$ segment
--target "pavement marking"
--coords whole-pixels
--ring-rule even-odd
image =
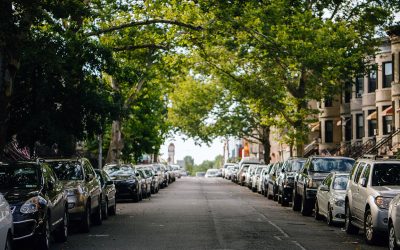
[[[301,249],[304,250],[306,250],[306,248],[301,245],[301,244],[296,241],[291,241]]]
[[[87,235],[90,237],[108,237],[111,235],[103,235],[100,234],[96,235]]]
[[[284,230],[274,223],[267,218],[264,214],[260,213],[261,217],[263,217],[267,222],[273,226],[279,231],[280,231],[283,236],[283,237],[288,238],[289,238],[289,235],[288,234],[284,232]]]

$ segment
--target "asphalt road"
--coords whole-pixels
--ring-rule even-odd
[[[94,226],[88,234],[73,232],[65,244],[53,244],[53,249],[108,249],[254,249],[386,249],[387,245],[375,246],[369,246],[364,243],[361,234],[357,236],[349,236],[339,227],[328,227],[324,221],[315,221],[313,217],[304,217],[287,207],[284,208],[270,200],[245,188],[223,179],[210,179],[186,177],[178,180],[149,199],[139,203],[123,202],[118,204],[117,216],[111,217],[100,226]]]

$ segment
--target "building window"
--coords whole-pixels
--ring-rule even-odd
[[[347,82],[345,83],[344,96],[344,102],[346,103],[350,103],[352,90],[352,86],[351,82]]]
[[[372,137],[376,135],[377,123],[376,119],[372,119],[368,120],[368,136],[371,137]],[[372,113],[376,111],[374,110],[368,110],[368,115],[372,114]]]
[[[357,114],[356,117],[356,139],[362,139],[364,136],[364,118],[363,114]]]
[[[350,118],[345,124],[345,140],[347,141],[351,141],[352,135],[352,121]]]
[[[332,107],[333,106],[333,102],[331,97],[326,97],[324,100],[324,107]]]
[[[368,77],[368,93],[375,92],[376,88],[376,85],[377,71],[373,69],[371,70],[370,71]]]
[[[392,116],[390,115],[385,115],[382,120],[383,124],[382,123],[383,127],[383,134],[386,135],[391,133],[392,131]],[[389,105],[388,106],[384,106],[383,105],[382,110],[385,110],[391,106]]]
[[[363,76],[360,76],[356,78],[356,98],[361,98],[364,90],[364,80]]]
[[[331,120],[327,121],[325,121],[325,143],[332,143],[333,141],[333,121]]]
[[[393,79],[392,64],[392,62],[386,62],[388,63],[383,63],[383,67],[382,65],[383,70],[383,74],[382,84],[383,88],[386,88],[391,87],[391,83]]]

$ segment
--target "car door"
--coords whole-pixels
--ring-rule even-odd
[[[85,159],[82,160],[82,161],[84,172],[85,170],[85,181],[91,197],[91,208],[96,208],[100,205],[99,202],[99,197],[101,193],[101,190],[100,183],[96,177],[96,174],[93,168],[90,163]]]
[[[365,212],[366,202],[368,196],[367,189],[369,177],[371,169],[371,165],[370,164],[366,164],[362,173],[358,181],[358,191],[357,195],[353,198],[355,202],[355,207],[354,205],[355,211],[355,216],[361,221],[363,221]],[[362,186],[361,181],[364,177],[367,181],[367,186]]]
[[[108,184],[106,183],[111,183],[112,181],[108,174],[103,170],[100,171],[102,171],[102,175],[104,179],[106,186],[107,184],[108,195],[109,203],[110,203],[114,204],[115,200],[116,192],[115,185],[113,184]],[[108,186],[109,185],[111,186]]]
[[[303,196],[305,184],[307,180],[308,176],[308,170],[311,163],[311,159],[308,159],[306,163],[300,171],[298,176],[297,183],[297,190],[298,194],[299,194]]]
[[[360,162],[357,167],[352,178],[349,189],[350,193],[349,201],[351,202],[350,206],[351,212],[354,217],[359,218],[360,208],[359,188],[359,184],[358,183],[361,176],[362,171],[364,170],[365,164],[364,162]]]
[[[318,188],[317,197],[318,201],[318,205],[320,213],[326,216],[328,211],[327,210],[329,200],[331,193],[331,186],[333,175],[332,173],[328,175],[321,184],[324,186],[329,188],[329,191],[325,191],[321,190],[321,186],[319,187]]]
[[[49,203],[51,214],[51,225],[54,226],[62,221],[64,214],[64,195],[61,183],[58,180],[55,174],[51,168],[44,164],[42,167],[43,171],[43,175],[45,183],[47,195],[49,199]]]

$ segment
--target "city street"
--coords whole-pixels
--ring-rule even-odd
[[[349,236],[338,227],[329,227],[322,221],[316,222],[313,217],[304,217],[292,211],[290,207],[283,208],[275,202],[229,181],[220,178],[211,179],[187,177],[179,179],[169,187],[152,196],[150,200],[146,200],[140,203],[133,203],[129,202],[119,203],[117,216],[111,217],[99,227],[92,227],[90,234],[82,234],[73,231],[66,244],[54,244],[52,249],[200,249],[384,249],[388,246],[369,246],[365,244],[361,236]]]

